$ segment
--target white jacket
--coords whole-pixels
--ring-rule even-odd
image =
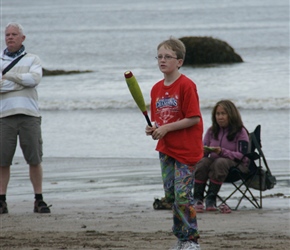
[[[42,68],[40,60],[38,56],[28,53],[11,69],[5,74],[5,80],[3,80],[1,74],[0,85],[0,118],[18,114],[23,114],[31,116],[39,117],[40,116],[38,104],[38,95],[36,87],[40,83],[42,76]],[[2,52],[0,66],[2,72],[15,58],[9,57]]]

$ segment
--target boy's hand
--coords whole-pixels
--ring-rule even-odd
[[[157,128],[156,127],[152,134],[152,138],[155,140],[157,140],[163,138],[167,133],[168,132],[167,127],[166,125],[162,126],[161,126]]]
[[[152,134],[156,129],[156,127],[155,126],[151,127],[147,125],[145,128],[145,132],[147,136],[152,135]]]

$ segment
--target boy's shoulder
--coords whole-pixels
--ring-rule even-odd
[[[188,77],[186,75],[182,74],[177,81],[179,85],[183,88],[190,89],[196,89],[196,85],[194,81]]]
[[[183,74],[182,73],[179,79],[183,81],[187,81],[193,83],[195,82],[190,78],[187,76]]]

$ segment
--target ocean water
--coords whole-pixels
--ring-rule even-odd
[[[289,0],[272,0],[235,1],[227,0],[213,1],[184,0],[180,1],[170,0],[166,1],[100,0],[67,1],[63,0],[39,1],[33,0],[0,0],[1,50],[5,48],[3,33],[7,22],[16,21],[23,24],[26,35],[25,45],[27,50],[40,56],[44,68],[51,70],[91,70],[92,73],[44,77],[38,88],[39,94],[39,102],[43,119],[44,157],[141,157],[156,158],[157,154],[154,149],[156,142],[144,135],[145,120],[131,97],[124,79],[124,71],[131,70],[136,77],[143,92],[146,104],[150,103],[149,93],[153,84],[162,78],[155,59],[157,44],[171,36],[179,38],[185,36],[209,36],[223,40],[230,44],[243,59],[243,63],[236,64],[210,65],[203,67],[182,67],[181,71],[193,80],[197,85],[204,122],[205,131],[210,124],[210,115],[213,105],[220,99],[229,98],[239,107],[245,124],[250,132],[260,123],[262,127],[262,144],[264,153],[268,159],[284,162],[289,167],[290,154],[289,147],[290,135],[289,58]],[[21,152],[18,148],[16,155],[21,157]]]

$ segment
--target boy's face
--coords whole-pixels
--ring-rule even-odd
[[[175,52],[170,49],[168,49],[163,46],[161,46],[158,50],[157,52],[158,64],[160,71],[164,74],[170,74],[176,71],[182,66],[183,62],[183,60],[181,59],[177,59],[176,54]]]

